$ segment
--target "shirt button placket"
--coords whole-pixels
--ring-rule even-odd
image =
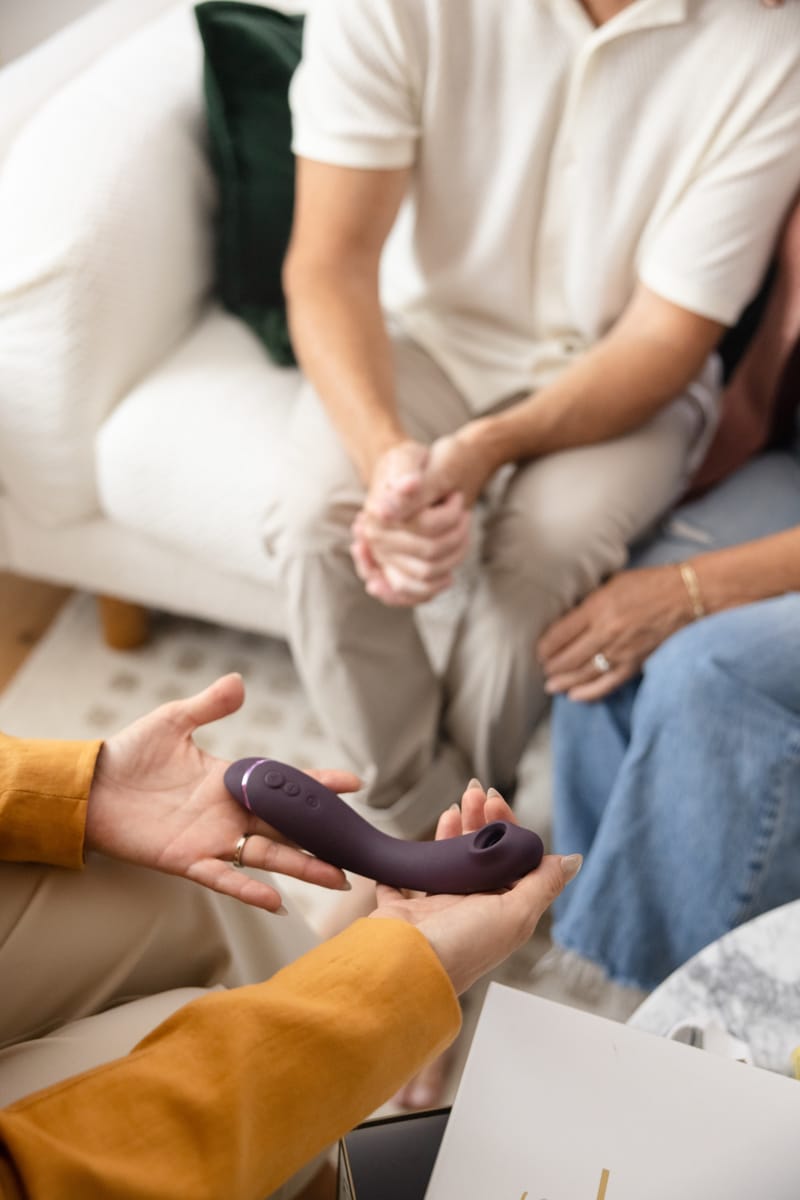
[[[575,147],[578,136],[577,125],[583,81],[594,50],[586,43],[578,52],[571,73],[562,117],[553,150],[533,280],[533,311],[535,324],[541,334],[548,330],[569,328],[572,322],[566,301],[564,248],[572,217],[576,161]],[[561,350],[568,356],[581,349],[573,340],[561,342]]]

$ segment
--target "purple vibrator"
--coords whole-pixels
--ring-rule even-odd
[[[476,832],[438,841],[416,842],[395,838],[376,829],[354,811],[339,796],[303,772],[279,761],[250,757],[231,763],[223,779],[234,799],[286,837],[324,861],[392,886],[428,892],[462,894],[495,890],[506,887],[538,866],[544,853],[540,836],[529,830],[500,820],[488,824]]]

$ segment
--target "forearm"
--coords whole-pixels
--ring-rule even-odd
[[[800,526],[789,530],[736,546],[699,555],[690,560],[697,577],[703,609],[709,614],[794,591],[800,591]]]
[[[301,367],[322,400],[350,456],[365,483],[369,481],[375,463],[385,451],[408,438],[396,410],[391,348],[379,301],[377,278],[371,270],[362,271],[339,263],[292,266],[286,273],[288,308],[293,343]]]
[[[79,869],[83,861],[83,848],[88,797],[101,744],[99,741],[72,742],[18,739],[0,734],[0,858],[7,861],[36,862]]]
[[[178,1197],[261,1196],[269,1194],[297,1169],[376,1108],[419,1067],[452,1040],[459,1027],[460,1009],[447,976],[423,935],[403,922],[361,921],[261,985],[215,994],[182,1008],[125,1058],[35,1095],[0,1113],[0,1134],[4,1156],[14,1167],[26,1198],[79,1195],[85,1200],[167,1195]]]
[[[552,383],[504,412],[476,420],[468,429],[467,436],[482,447],[494,470],[501,465],[616,438],[642,425],[681,393],[698,376],[723,327],[646,294],[639,294],[611,332],[566,370]]]

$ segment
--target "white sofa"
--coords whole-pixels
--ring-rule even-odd
[[[284,632],[283,599],[260,539],[261,518],[284,427],[300,382],[299,372],[273,366],[248,328],[221,309],[212,296],[212,217],[217,196],[206,153],[201,47],[187,0],[113,0],[0,73],[0,565],[23,575],[74,585],[95,593],[272,634]],[[296,12],[299,6],[285,0],[273,6]]]

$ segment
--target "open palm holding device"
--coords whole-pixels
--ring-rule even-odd
[[[225,785],[237,802],[303,848],[329,863],[391,886],[435,893],[465,894],[505,888],[538,866],[543,855],[543,844],[537,833],[503,821],[491,822],[476,832],[438,841],[415,842],[394,838],[376,829],[354,811],[338,795],[298,769],[278,761],[250,757],[233,762],[224,775]]]

